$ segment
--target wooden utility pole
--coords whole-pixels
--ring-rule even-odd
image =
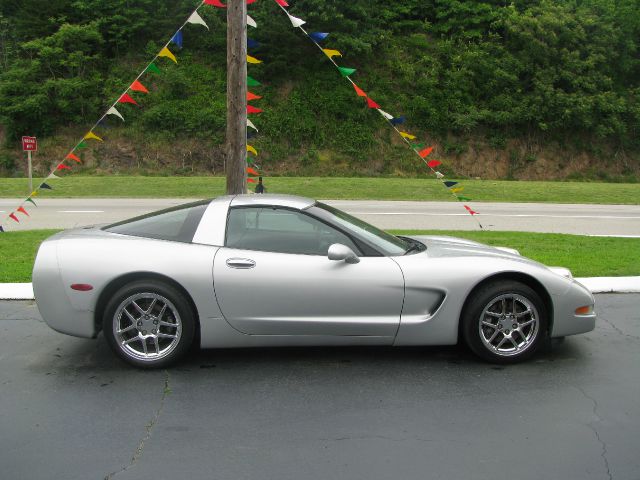
[[[246,0],[227,0],[227,119],[226,142],[226,194],[239,194],[246,193],[247,177],[247,141],[246,137],[247,119],[247,32],[246,17],[247,11]]]

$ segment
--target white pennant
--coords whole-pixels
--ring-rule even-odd
[[[388,113],[382,110],[383,109],[378,109],[378,110],[382,116],[389,120],[392,120],[394,117]]]
[[[435,172],[436,178],[440,179],[444,178],[444,175],[438,171]]]
[[[251,26],[255,28],[257,28],[257,24],[253,18],[251,16],[247,15],[247,25]]]
[[[124,121],[124,119],[122,115],[120,113],[115,107],[111,107],[107,112],[107,115],[114,115],[118,117],[123,121]]]
[[[291,22],[294,27],[300,27],[306,23],[307,22],[297,17],[290,15],[287,11],[287,14]]]
[[[258,130],[250,119],[247,118],[247,126],[252,128],[257,131],[258,131]]]
[[[60,179],[60,177],[59,177],[53,173],[52,173],[46,178],[47,180],[52,178],[56,179]]]
[[[198,13],[197,11],[194,11],[187,21],[188,23],[195,24],[199,24],[204,26],[208,29],[209,29],[208,25],[206,23]]]

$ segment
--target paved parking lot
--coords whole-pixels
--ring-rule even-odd
[[[42,322],[33,302],[0,302],[0,479],[229,479],[441,479],[640,479],[640,295],[597,295],[597,309],[600,316],[596,331],[553,346],[528,363],[504,368],[481,363],[461,348],[271,349],[199,352],[173,370],[146,372],[131,369],[113,358],[102,336],[96,341],[72,338],[53,332]]]

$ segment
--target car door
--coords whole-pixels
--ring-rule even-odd
[[[403,276],[399,266],[389,257],[360,257],[359,263],[349,264],[343,261],[330,261],[327,256],[328,246],[337,242],[346,245],[358,253],[357,245],[345,234],[301,211],[269,207],[230,208],[225,246],[218,251],[214,260],[214,288],[217,301],[226,320],[235,328],[244,333],[258,335],[320,335],[343,336],[376,336],[394,338],[399,324],[404,294]]]

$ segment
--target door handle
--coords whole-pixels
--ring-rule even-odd
[[[231,258],[226,260],[226,265],[231,268],[242,269],[250,269],[256,267],[256,262],[250,259],[238,258]]]

